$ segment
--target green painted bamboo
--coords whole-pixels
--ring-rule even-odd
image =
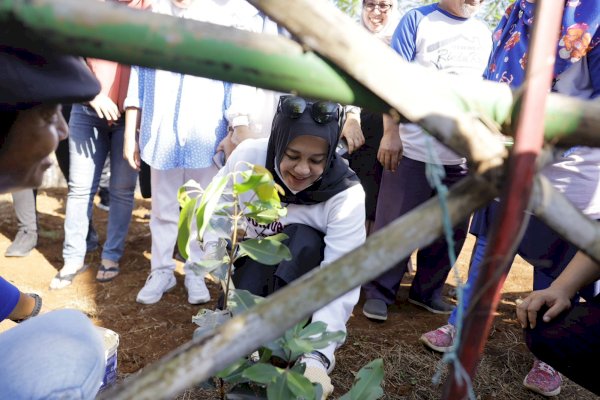
[[[133,10],[110,3],[90,0],[0,0],[0,21],[5,29],[0,37],[4,41],[12,39],[4,33],[11,22],[25,27],[50,46],[79,55],[109,59],[125,63],[171,70],[286,92],[290,91],[309,97],[330,99],[345,104],[355,104],[377,111],[387,112],[389,106],[342,70],[291,40],[280,37],[262,35],[220,26]],[[388,78],[406,77],[419,84],[420,91],[437,100],[430,107],[433,114],[437,103],[444,101],[463,111],[474,112],[491,122],[501,125],[505,134],[512,133],[511,118],[514,106],[514,94],[501,85],[485,81],[452,86],[460,90],[460,96],[440,87],[439,82],[453,83],[450,77],[441,77],[412,65],[404,64]],[[600,105],[554,95],[548,101],[545,125],[547,139],[600,145],[594,130],[600,123]],[[373,72],[386,62],[376,52],[358,54],[369,61]],[[403,92],[404,102],[410,109],[414,93]],[[22,36],[22,32],[12,29],[8,35]],[[341,28],[335,24],[333,30]]]
[[[9,22],[16,22],[15,28],[9,30],[9,35],[14,33],[16,41],[23,34],[17,26],[24,26],[41,41],[60,50],[79,55],[113,60],[128,64],[145,66],[177,71],[216,79],[287,92],[296,92],[308,97],[327,98],[346,104],[360,103],[370,109],[387,110],[385,103],[343,72],[292,40],[272,35],[264,35],[222,26],[131,9],[114,3],[85,0],[0,0],[0,22],[6,27]]]

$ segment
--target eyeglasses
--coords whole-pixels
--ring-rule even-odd
[[[370,12],[374,11],[376,8],[382,13],[386,12],[390,10],[392,6],[392,4],[388,3],[383,3],[385,2],[379,3],[368,2],[364,4],[364,8]]]
[[[308,106],[312,119],[319,124],[325,124],[334,121],[339,121],[340,117],[340,104],[328,101],[319,101],[315,102],[307,101],[301,97],[289,95],[285,95],[280,97],[277,111],[292,119],[299,119]]]

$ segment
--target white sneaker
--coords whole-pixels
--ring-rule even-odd
[[[193,274],[190,276],[186,276],[184,283],[187,289],[188,293],[188,302],[191,304],[200,304],[207,303],[210,299],[210,294],[204,280],[202,276],[197,276]]]
[[[176,280],[172,271],[155,271],[150,273],[143,288],[139,292],[136,299],[137,302],[143,304],[153,304],[159,301],[164,293],[169,291],[176,286]]]

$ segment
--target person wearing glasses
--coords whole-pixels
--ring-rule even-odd
[[[364,225],[364,191],[357,176],[336,152],[340,129],[340,106],[335,103],[319,101],[314,102],[298,97],[286,95],[280,98],[269,138],[252,139],[242,142],[232,153],[217,176],[223,176],[239,168],[249,168],[244,162],[265,167],[273,175],[275,182],[283,188],[282,205],[287,206],[287,214],[274,223],[263,225],[247,217],[244,238],[262,238],[283,232],[289,237],[285,242],[292,255],[292,259],[273,266],[261,264],[247,257],[240,259],[236,265],[233,281],[236,288],[245,289],[257,295],[266,296],[296,279],[314,268],[324,267],[362,244],[366,237]],[[328,331],[346,331],[346,323],[359,297],[360,289],[357,287],[314,313],[311,320],[326,322]],[[333,390],[328,374],[334,367],[334,350],[342,343],[333,343],[318,352],[305,355],[303,359],[307,367],[307,377],[322,384],[327,393]],[[217,232],[209,231],[204,236],[205,249],[214,247],[218,239]],[[251,201],[252,193],[247,192],[240,195],[242,202]],[[204,257],[211,259],[216,253],[207,251]],[[229,198],[225,195],[222,200],[228,202]]]
[[[372,113],[354,106],[347,106],[346,111],[346,119],[341,136],[347,144],[348,153],[344,157],[348,159],[350,166],[357,174],[366,193],[366,210],[367,234],[371,232],[375,217],[377,199],[385,160],[378,160],[378,152],[396,153],[396,160],[400,149],[399,141],[389,143],[389,135],[384,136],[387,140],[383,141],[383,118],[389,118],[388,116],[377,113]],[[399,21],[398,5],[396,0],[391,1],[369,0],[362,3],[361,24],[376,37],[389,45],[394,31]]]
[[[480,7],[481,0],[442,0],[436,3],[411,10],[404,15],[394,33],[391,42],[393,48],[404,60],[466,79],[481,79],[491,50],[491,33],[484,23],[472,17]],[[426,176],[426,163],[441,165],[445,173],[443,183],[447,186],[453,186],[467,175],[466,159],[459,156],[425,133],[423,129],[414,124],[389,125],[389,121],[384,120],[384,140],[402,147],[402,157],[398,159],[398,152],[385,152],[380,149],[379,156],[386,169],[383,173],[378,199],[374,230],[378,230],[405,214],[435,195],[437,191],[429,186]],[[417,270],[408,297],[409,302],[434,313],[449,314],[454,307],[443,300],[442,290],[451,267],[446,239],[440,238],[430,245],[417,251]],[[407,268],[407,258],[379,277],[363,286],[366,299],[362,313],[369,319],[386,321],[388,313],[388,306],[395,303],[400,284]],[[467,233],[468,219],[457,225],[454,230],[455,254],[459,254]]]

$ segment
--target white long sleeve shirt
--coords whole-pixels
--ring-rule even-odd
[[[364,243],[366,237],[365,226],[365,195],[362,186],[358,184],[351,187],[324,202],[311,205],[287,204],[287,215],[267,226],[256,226],[256,223],[248,223],[245,238],[265,237],[280,232],[287,224],[304,224],[324,233],[324,240],[325,244],[324,257],[320,267],[324,267]],[[327,324],[327,330],[331,332],[338,331],[346,332],[346,324],[353,310],[359,299],[360,289],[358,286],[312,314],[312,321],[321,321]],[[266,159],[268,138],[244,140],[233,152],[217,176],[224,176],[233,171],[236,165],[242,166],[241,161],[264,166]],[[327,348],[318,350],[333,361],[333,352],[342,343],[332,343]],[[251,201],[254,192],[246,192],[240,196],[240,202]],[[208,231],[205,237],[205,243],[217,238]]]

